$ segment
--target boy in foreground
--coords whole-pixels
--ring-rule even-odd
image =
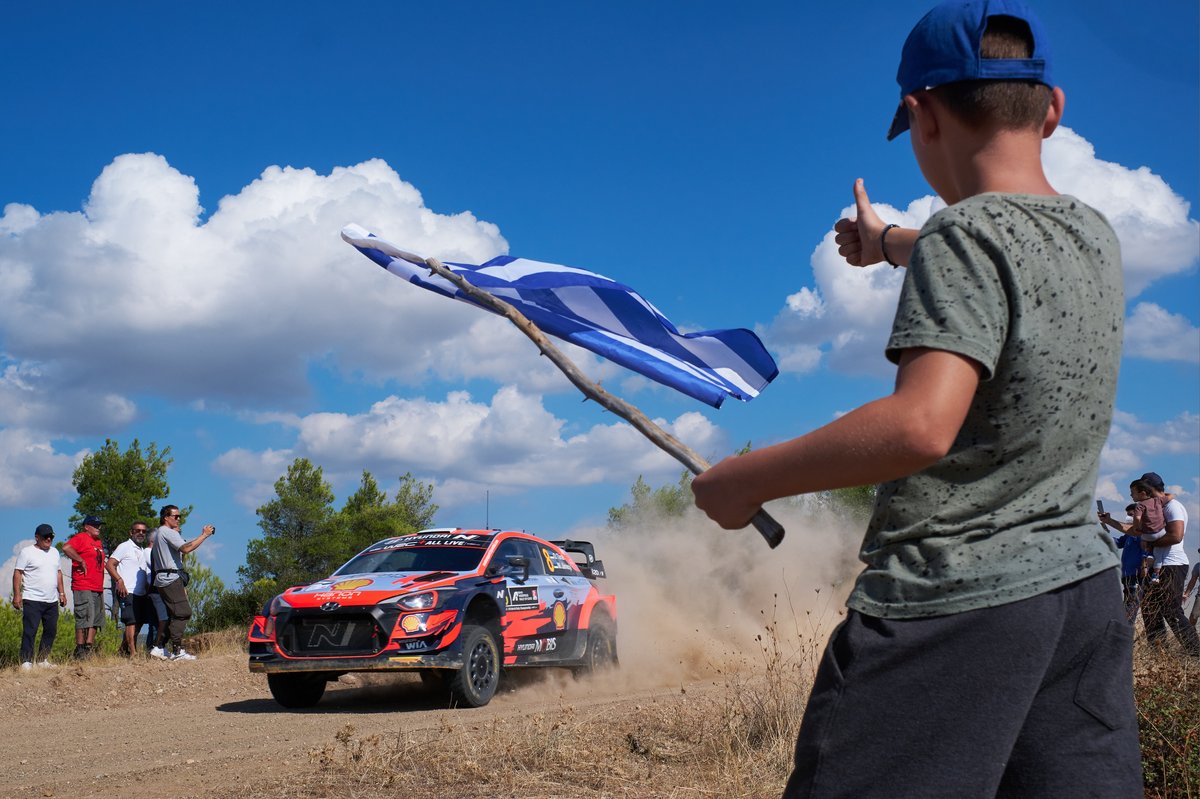
[[[801,437],[724,460],[692,482],[697,505],[726,529],[743,528],[763,502],[789,495],[879,482],[877,502],[859,555],[866,565],[849,597],[847,617],[828,643],[802,724],[786,797],[1131,797],[1143,795],[1131,669],[1132,629],[1125,616],[1113,543],[1089,518],[1100,452],[1109,431],[1121,344],[1123,298],[1120,253],[1115,233],[1098,212],[1054,190],[1041,170],[1041,143],[1061,120],[1065,96],[1052,82],[1047,39],[1037,19],[1017,0],[960,0],[939,5],[918,23],[904,45],[898,76],[902,99],[888,138],[908,130],[921,173],[948,205],[916,232],[884,226],[856,181],[857,220],[839,220],[837,241],[851,265],[887,262],[909,266],[886,354],[898,367],[895,391]]]

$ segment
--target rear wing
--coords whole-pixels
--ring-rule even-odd
[[[595,557],[594,547],[590,542],[566,539],[550,541],[571,556],[585,577],[594,580],[598,578],[607,578],[603,563]]]

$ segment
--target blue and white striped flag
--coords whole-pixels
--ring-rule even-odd
[[[682,334],[663,314],[629,287],[601,275],[575,268],[501,255],[481,265],[449,263],[443,264],[473,285],[513,305],[543,331],[570,342],[717,408],[727,395],[746,401],[753,398],[779,373],[775,363],[753,331],[742,329],[714,330]],[[408,254],[356,225],[347,225],[342,232],[343,239],[390,272],[424,288],[481,307],[450,282],[403,258]]]

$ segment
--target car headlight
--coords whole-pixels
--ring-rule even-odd
[[[428,610],[433,608],[437,605],[438,595],[436,591],[427,591],[422,593],[406,595],[399,598],[397,603],[402,607],[408,610]]]
[[[292,607],[281,594],[277,596],[269,603],[266,615],[270,617],[275,616],[284,610]]]

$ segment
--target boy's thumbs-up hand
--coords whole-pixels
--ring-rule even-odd
[[[853,190],[856,208],[856,219],[840,218],[835,224],[835,241],[839,246],[838,252],[853,266],[867,266],[884,260],[880,242],[880,237],[885,224],[875,212],[868,197],[862,178],[855,180]]]

